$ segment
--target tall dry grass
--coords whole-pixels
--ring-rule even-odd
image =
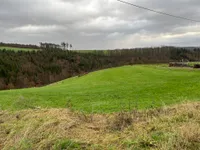
[[[24,149],[147,149],[170,150],[200,150],[200,103],[196,102],[197,103],[189,103],[156,109],[140,111],[124,112],[109,114],[86,114],[72,111],[65,109],[47,109],[27,110],[15,112],[0,111],[0,149],[10,150],[11,149],[23,150]]]

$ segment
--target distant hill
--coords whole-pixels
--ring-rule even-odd
[[[6,43],[0,42],[0,47],[11,48],[21,48],[34,49],[39,49],[40,47],[36,45],[29,44],[25,44],[11,43]]]
[[[14,47],[4,46],[0,46],[0,50],[8,50],[17,51],[15,52],[20,51],[37,51],[40,49],[36,48],[26,48]]]
[[[0,89],[9,89],[22,88],[43,86],[55,82],[71,77],[84,74],[92,71],[126,65],[141,64],[151,64],[168,63],[171,61],[193,61],[195,62],[200,60],[200,49],[188,50],[183,48],[167,47],[158,47],[156,48],[149,48],[114,50],[99,50],[87,52],[76,51],[62,50],[58,48],[48,49],[46,48],[41,50],[37,49],[33,51],[31,48],[22,48],[21,47],[22,51],[18,52],[18,48],[13,51],[0,50]]]

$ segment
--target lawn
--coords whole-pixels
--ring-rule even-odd
[[[38,49],[24,48],[10,47],[6,47],[0,46],[0,50],[6,49],[7,50],[20,51],[33,51],[33,50],[37,51]]]
[[[84,76],[71,78],[54,84],[39,88],[35,88],[3,91],[0,92],[0,107],[4,110],[16,110],[36,107],[49,108],[62,108],[71,107],[75,110],[98,113],[105,113],[120,111],[126,109],[128,110],[136,108],[141,109],[145,109],[178,103],[185,101],[200,101],[200,70],[175,68],[169,68],[165,65],[135,65],[133,66],[127,66],[103,70],[90,73]]]

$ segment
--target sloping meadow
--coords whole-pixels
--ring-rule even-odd
[[[127,66],[102,70],[90,73],[83,76],[78,76],[65,80],[46,86],[39,88],[34,88],[15,90],[0,91],[0,109],[7,110],[17,110],[39,108],[68,108],[89,113],[105,113],[118,112],[122,110],[141,109],[146,109],[181,103],[185,101],[200,101],[200,84],[199,79],[200,75],[200,71],[189,68],[170,68],[165,65],[134,65],[132,66]]]

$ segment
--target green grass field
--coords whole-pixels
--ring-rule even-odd
[[[4,47],[0,46],[0,50],[6,49],[7,50],[20,51],[33,51],[33,50],[37,51],[38,49],[24,48],[8,47]]]
[[[165,65],[136,65],[134,66],[127,66],[97,71],[81,77],[76,77],[72,78],[47,86],[39,88],[35,88],[3,91],[0,92],[0,107],[4,110],[15,110],[35,107],[50,108],[65,108],[69,106],[77,110],[89,112],[101,113],[114,112],[124,109],[131,109],[136,108],[143,109],[178,103],[185,101],[200,101],[200,70],[196,70],[184,68],[183,69],[177,68],[169,68]]]

